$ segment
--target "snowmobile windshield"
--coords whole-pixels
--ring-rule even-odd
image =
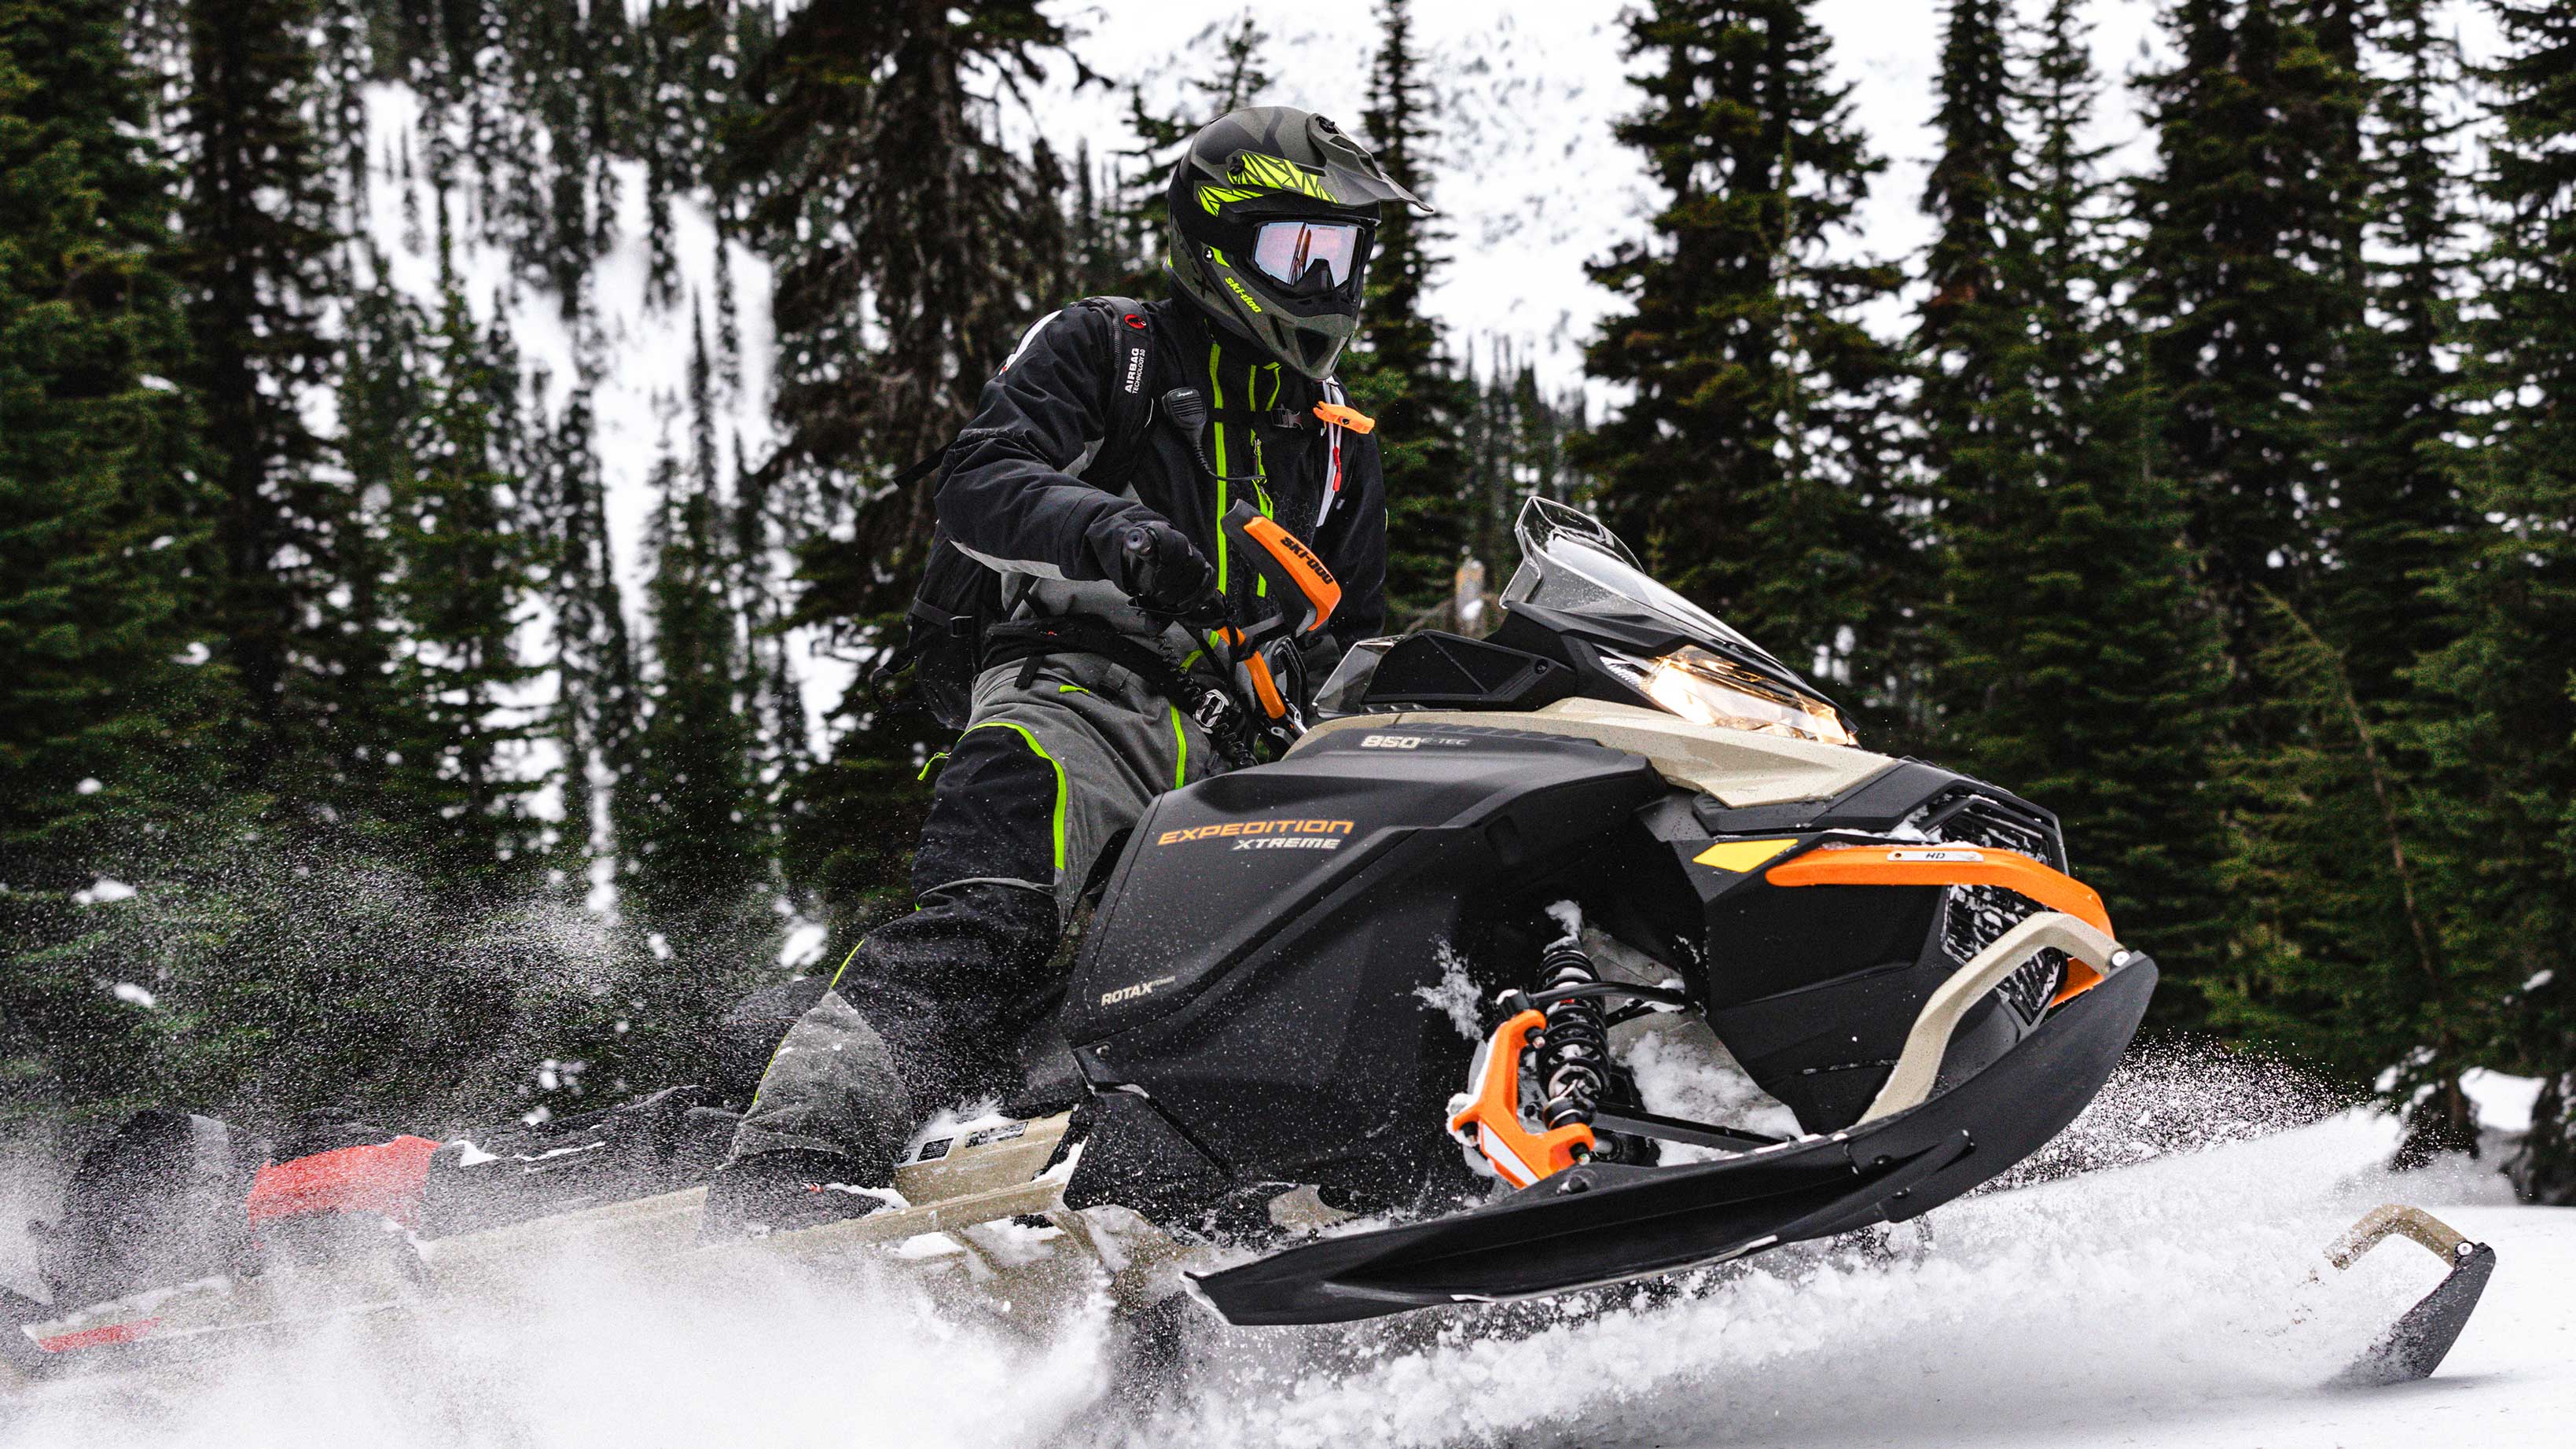
[[[1501,596],[1506,604],[1524,602],[1564,612],[1663,627],[1770,658],[1750,640],[1648,575],[1630,550],[1597,519],[1565,504],[1534,495],[1527,501],[1515,526],[1523,560]]]
[[[1605,648],[1599,651],[1603,667],[1662,708],[1694,722],[1851,747],[1858,740],[1838,709],[1746,637],[1651,577],[1625,545],[1593,516],[1535,495],[1523,508],[1516,528],[1524,561],[1501,596],[1506,605],[1521,603],[1583,617],[1677,633],[1695,641],[1651,660]]]

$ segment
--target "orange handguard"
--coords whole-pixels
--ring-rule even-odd
[[[1267,516],[1245,519],[1242,530],[1251,541],[1267,554],[1272,565],[1297,591],[1307,605],[1308,621],[1302,626],[1305,633],[1322,629],[1332,616],[1341,599],[1343,590],[1329,568],[1308,545]]]
[[[1765,872],[1769,884],[1791,887],[1827,885],[1981,885],[2006,888],[2047,908],[2077,917],[2108,935],[2116,935],[2099,894],[2086,885],[2024,854],[1990,847],[1954,845],[1873,846],[1813,849]],[[2066,981],[2050,1004],[2061,1004],[2101,983],[2102,973],[2082,961],[2069,960]]]
[[[1595,1137],[1589,1125],[1575,1124],[1534,1134],[1523,1125],[1519,1116],[1520,1059],[1530,1036],[1545,1027],[1545,1014],[1534,1009],[1513,1016],[1498,1027],[1490,1041],[1466,1106],[1450,1119],[1450,1131],[1475,1147],[1508,1184],[1523,1188],[1573,1165],[1595,1149]]]

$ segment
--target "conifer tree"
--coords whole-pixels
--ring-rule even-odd
[[[189,71],[179,129],[187,162],[180,215],[194,346],[187,384],[203,411],[222,501],[214,533],[223,558],[225,655],[237,672],[258,732],[246,744],[255,774],[273,760],[310,754],[317,719],[329,710],[326,687],[295,668],[309,621],[327,613],[348,500],[316,472],[328,451],[300,412],[306,393],[326,381],[334,351],[319,329],[319,310],[339,284],[331,268],[330,195],[304,108],[313,90],[312,0],[190,0],[185,12]]]
[[[612,777],[638,710],[635,665],[606,519],[605,484],[595,446],[592,384],[585,381],[576,385],[549,433],[545,464],[535,479],[538,512],[544,520],[552,600],[556,619],[554,661],[559,688],[553,730],[565,749],[563,843],[581,865],[601,827],[594,778]]]
[[[2576,124],[2576,14],[2559,5],[2496,3],[2508,52],[2486,78],[2497,89],[2499,129],[2482,182],[2491,237],[2483,258],[2489,315],[2474,325],[2468,379],[2482,436],[2460,467],[2472,515],[2489,521],[2436,582],[2438,603],[2457,614],[2462,634],[2416,669],[2436,840],[2433,895],[2447,915],[2456,956],[2450,978],[2458,1028],[2492,1032],[2492,1064],[2544,1079],[2531,1133],[2512,1167],[2525,1195],[2550,1203],[2576,1202],[2576,875],[2576,623],[2576,427],[2563,402],[2576,394],[2576,293],[2570,290],[2568,259],[2576,254],[2576,158],[2563,143]]]
[[[1487,347],[1488,363],[1465,359],[1473,405],[1459,429],[1462,464],[1466,472],[1463,545],[1467,556],[1483,568],[1485,592],[1499,595],[1519,559],[1514,526],[1525,500],[1535,493],[1562,502],[1578,501],[1587,484],[1569,459],[1569,443],[1582,429],[1586,418],[1580,385],[1567,386],[1560,395],[1550,396],[1540,382],[1537,369],[1511,345],[1497,341]]]
[[[1930,432],[1929,451],[1935,468],[1976,428],[1976,408],[1998,380],[1992,353],[2012,341],[2012,333],[1996,333],[1996,319],[2015,324],[2021,299],[2000,292],[1996,253],[2009,245],[2020,172],[2018,145],[2010,127],[2012,91],[2004,0],[1949,0],[1934,120],[1942,145],[1928,178],[1923,207],[1938,228],[1925,260],[1926,297],[1917,338],[1927,364],[1923,409]]]
[[[526,800],[544,782],[525,766],[535,715],[521,695],[538,671],[519,655],[518,616],[533,592],[537,544],[519,507],[525,484],[502,471],[511,440],[501,426],[517,384],[515,357],[492,350],[451,274],[428,352],[435,373],[418,420],[420,443],[411,474],[390,498],[391,603],[403,629],[394,677],[406,704],[395,724],[386,809],[433,878],[460,889],[496,884],[534,864]]]
[[[0,1117],[31,1107],[99,1106],[142,1085],[151,1040],[165,1020],[110,988],[164,990],[152,963],[102,946],[111,919],[144,909],[168,890],[183,844],[200,840],[227,810],[211,754],[231,702],[223,669],[207,661],[206,596],[216,560],[203,521],[215,504],[193,410],[168,379],[183,375],[188,343],[181,294],[167,271],[172,178],[145,146],[142,90],[122,44],[125,7],[94,0],[0,7],[0,959]]]
[[[724,509],[706,396],[706,339],[701,334],[690,362],[690,458],[686,467],[667,453],[653,472],[660,507],[654,522],[654,575],[648,598],[654,636],[654,667],[626,778],[616,796],[622,891],[635,922],[665,936],[674,950],[723,959],[737,953],[764,924],[760,887],[769,880],[762,815],[751,764],[755,740],[730,563],[724,548]]]
[[[2338,6],[2323,0],[2178,0],[2165,16],[2180,60],[2139,80],[2157,136],[2158,162],[2134,185],[2133,204],[2144,229],[2130,277],[2134,307],[2150,333],[2152,368],[2167,397],[2163,446],[2184,495],[2192,535],[2226,615],[2239,704],[2253,703],[2256,619],[2264,591],[2303,605],[2319,551],[2315,504],[2330,492],[2312,418],[2340,340],[2361,315],[2362,293],[2354,268],[2363,188],[2350,140],[2366,91],[2339,47]]]
[[[389,795],[407,701],[397,679],[399,622],[390,589],[396,566],[387,533],[394,501],[411,495],[419,469],[420,419],[428,409],[426,320],[390,277],[389,263],[369,242],[354,247],[353,290],[341,340],[336,453],[349,475],[348,503],[335,531],[333,561],[338,596],[329,619],[305,640],[332,686],[318,723],[319,738],[299,787],[328,804],[329,827],[309,816],[301,830],[345,847],[361,837],[370,851],[385,845],[395,811]]]
[[[2386,51],[2394,72],[2373,95],[2368,177],[2367,315],[2350,325],[2323,393],[2320,413],[2333,489],[2321,513],[2331,564],[2318,589],[2318,627],[2344,656],[2359,700],[2386,706],[2404,693],[2403,674],[2414,662],[2448,644],[2456,631],[2449,615],[2423,598],[2423,586],[2450,566],[2471,529],[2448,444],[2460,422],[2446,353],[2458,340],[2458,303],[2467,282],[2462,256],[2463,204],[2455,178],[2466,170],[2441,110],[2462,81],[2457,45],[2424,0],[2387,0]]]
[[[2156,429],[2161,407],[2144,354],[2103,309],[2118,259],[2108,252],[2098,154],[2079,139],[2099,90],[2075,0],[2052,0],[2025,87],[1993,99],[2027,120],[2034,140],[2026,159],[1992,156],[1989,173],[2025,178],[2011,187],[1958,183],[1987,200],[1988,250],[1974,256],[1973,237],[1954,228],[1952,276],[1974,276],[1976,291],[1936,314],[1949,351],[1942,394],[1958,412],[1933,424],[1949,474],[1941,485],[1942,590],[1934,614],[1941,651],[1935,677],[1945,758],[2012,787],[2060,814],[2078,871],[2104,892],[2116,923],[2164,964],[2170,984],[2156,1003],[2160,1021],[2187,1024],[2200,1015],[2194,982],[2219,964],[2220,916],[2207,869],[2221,842],[2209,762],[2220,675],[2213,627],[2191,576],[2178,495],[2162,469]],[[1987,46],[1967,53],[1991,65]]]
[[[754,483],[791,511],[790,492],[810,489],[823,531],[804,549],[798,622],[824,625],[863,670],[893,646],[894,618],[908,600],[931,535],[931,482],[891,491],[880,482],[943,444],[970,414],[975,395],[1043,304],[1037,286],[1061,279],[1065,242],[1060,198],[1038,187],[1030,160],[990,133],[976,87],[1038,77],[1039,56],[1062,45],[1062,32],[1028,0],[905,0],[900,5],[832,0],[797,10],[746,81],[754,105],[729,133],[721,182],[749,198],[749,226],[778,269],[772,307],[779,347],[775,411],[786,438]],[[846,911],[898,886],[923,797],[914,780],[934,743],[927,720],[893,714],[861,688],[841,703],[844,731],[834,759],[805,777],[797,805],[799,875]]]
[[[1619,138],[1643,152],[1663,197],[1648,242],[1625,244],[1591,273],[1625,302],[1587,352],[1592,375],[1632,390],[1632,400],[1585,440],[1580,459],[1597,472],[1608,518],[1663,578],[1834,691],[1874,731],[1899,723],[1908,710],[1914,561],[1900,519],[1891,390],[1905,370],[1900,356],[1861,325],[1859,310],[1897,290],[1894,268],[1837,253],[1880,162],[1852,122],[1848,89],[1829,78],[1827,38],[1801,0],[1660,0],[1629,21],[1629,54],[1647,62],[1644,109],[1618,127]]]
[[[1987,594],[1979,569],[2029,563],[2018,558],[1978,556],[1995,544],[2009,549],[2045,487],[2037,445],[2051,401],[2083,412],[2083,398],[2042,399],[2041,390],[2073,380],[2046,376],[2051,362],[2100,361],[2074,340],[2089,337],[2094,321],[2059,302],[2047,321],[2076,331],[2053,333],[2054,356],[2028,332],[2047,302],[2023,289],[2085,282],[2081,212],[2095,189],[2088,155],[2058,155],[2057,192],[2041,199],[2025,191],[2025,165],[2012,127],[2017,105],[2002,0],[1952,0],[1947,11],[1935,123],[1942,142],[1921,204],[1937,228],[1925,260],[1927,295],[1920,311],[1915,342],[1921,359],[1925,462],[1932,472],[1933,526],[1945,550],[1949,589],[1935,615],[1945,648],[1973,653],[2004,642],[1984,637],[2019,627],[2018,616],[1989,620],[1961,592]],[[1971,672],[1936,676],[1932,696],[1943,729],[1967,737],[1994,683]],[[2041,77],[2034,88],[2087,89],[2089,72]],[[2043,226],[2056,228],[2058,249],[2044,259],[2033,254]],[[2073,145],[2045,116],[2037,119],[2048,144]],[[2039,108],[2062,97],[2046,93]]]
[[[1187,46],[1190,53],[1216,50],[1212,69],[1189,80],[1187,98],[1177,114],[1161,115],[1147,109],[1140,86],[1129,86],[1128,127],[1135,145],[1120,153],[1122,185],[1110,227],[1124,265],[1108,293],[1146,297],[1160,295],[1167,226],[1169,181],[1189,139],[1207,123],[1234,110],[1265,103],[1276,80],[1261,61],[1270,39],[1248,8],[1231,23],[1215,22],[1203,27]]]
[[[1442,259],[1433,250],[1443,238],[1434,225],[1402,205],[1382,208],[1367,276],[1362,335],[1341,372],[1359,406],[1378,420],[1388,503],[1389,554],[1387,588],[1391,619],[1399,622],[1447,600],[1466,539],[1465,460],[1457,438],[1472,401],[1472,381],[1454,369],[1435,321],[1424,313],[1424,292]],[[1414,45],[1409,0],[1386,0],[1362,127],[1387,175],[1426,200],[1430,198],[1431,99]]]
[[[2459,497],[2449,438],[2459,425],[2446,353],[2455,343],[2459,218],[2437,106],[2456,83],[2456,60],[2421,3],[2394,3],[2385,42],[2394,72],[2375,91],[2366,157],[2371,170],[2367,311],[2337,344],[2341,359],[2322,388],[2316,426],[2334,490],[2319,511],[2323,549],[2307,610],[2277,597],[2267,600],[2262,660],[2277,727],[2256,743],[2229,873],[2239,897],[2259,903],[2238,943],[2240,987],[2225,994],[2223,1022],[2231,1032],[2287,1046],[2359,1083],[2387,1077],[2386,1098],[2409,1111],[2411,1157],[2432,1146],[2476,1147],[2470,1104],[2457,1079],[2482,1044],[2463,1024],[2445,923],[2429,890],[2414,699],[2406,683],[2413,666],[2457,637],[2456,617],[2425,591],[2471,541],[2471,520]]]

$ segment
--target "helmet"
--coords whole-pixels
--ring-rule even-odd
[[[1357,329],[1363,282],[1381,203],[1392,201],[1432,210],[1386,173],[1369,153],[1325,117],[1287,107],[1255,107],[1230,112],[1197,132],[1175,168],[1168,194],[1170,224],[1164,270],[1176,291],[1268,355],[1314,380],[1329,376],[1339,353]]]

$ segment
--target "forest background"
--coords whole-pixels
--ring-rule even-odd
[[[1124,74],[1094,12],[1041,0],[0,0],[0,1123],[78,1135],[141,1103],[179,1101],[264,1121],[331,1104],[415,1125],[586,1108],[695,1073],[707,1022],[897,909],[936,729],[856,680],[886,645],[928,538],[928,494],[890,481],[946,438],[1027,323],[1075,296],[1153,288],[1162,178],[1188,129],[1232,105],[1294,99],[1255,12],[1214,11],[1174,38],[1184,73]],[[1881,751],[1922,754],[2000,781],[2061,813],[2077,868],[2168,972],[2153,1031],[2286,1058],[2408,1118],[2408,1154],[2476,1145],[2482,1073],[2534,1080],[2532,1123],[2503,1164],[2528,1197],[2576,1202],[2576,10],[2535,0],[2165,0],[2135,67],[2107,76],[2075,0],[1943,0],[1918,249],[1873,255],[1861,217],[1890,204],[1883,156],[1811,0],[1650,0],[1618,11],[1623,118],[1563,153],[1627,152],[1633,187],[1581,168],[1534,205],[1597,289],[1555,318],[1462,325],[1431,310],[1443,269],[1511,266],[1510,242],[1391,218],[1346,378],[1387,439],[1398,622],[1456,621],[1468,559],[1503,576],[1516,501],[1535,489],[1597,509],[1670,582],[1821,679]],[[1337,58],[1363,108],[1340,118],[1436,203],[1481,114],[1547,130],[1549,95],[1426,46],[1407,0],[1379,0],[1373,45]],[[2096,121],[2132,106],[2140,129],[2116,166]],[[1068,89],[1099,123],[1067,128],[1039,96]],[[640,511],[642,548],[621,562],[612,515]]]

